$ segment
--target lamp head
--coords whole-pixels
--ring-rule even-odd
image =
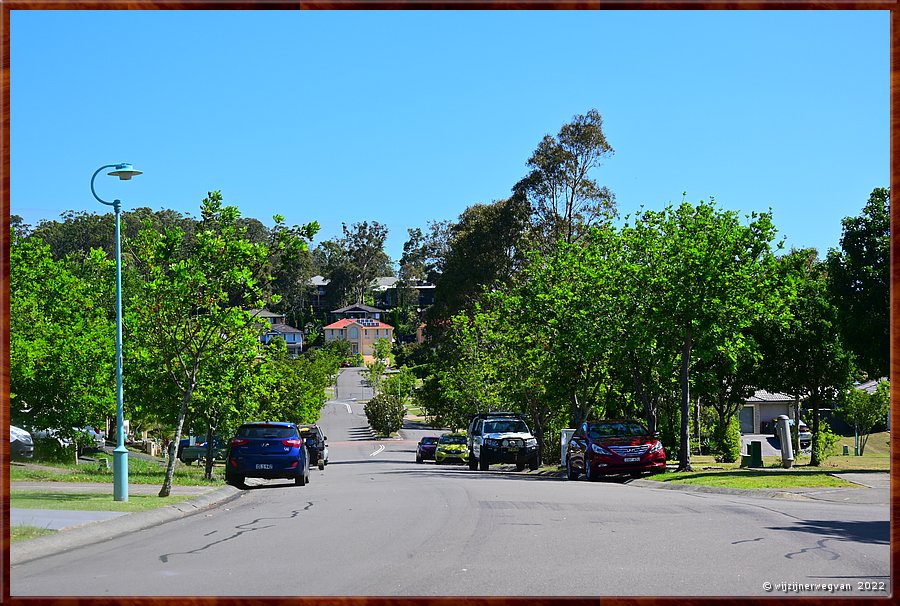
[[[134,169],[132,165],[128,163],[123,163],[115,165],[115,169],[107,174],[111,176],[117,176],[121,180],[130,180],[134,176],[142,174],[142,171]]]

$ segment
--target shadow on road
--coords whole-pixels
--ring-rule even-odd
[[[889,521],[833,521],[805,520],[792,526],[774,527],[768,527],[772,530],[780,530],[792,532],[801,532],[813,534],[820,537],[881,545],[888,545],[890,541],[889,530]]]

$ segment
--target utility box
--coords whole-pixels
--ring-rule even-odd
[[[761,441],[751,441],[747,446],[747,454],[742,456],[741,466],[744,467],[755,468],[759,468],[763,467],[762,454],[762,445]]]
[[[566,454],[567,446],[572,436],[576,430],[574,429],[561,429],[561,465],[564,466],[566,465]]]

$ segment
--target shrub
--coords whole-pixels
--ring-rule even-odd
[[[717,447],[720,455],[717,459],[721,458],[721,462],[732,463],[739,461],[741,456],[741,443],[740,424],[737,416],[732,416],[724,427],[717,428]]]
[[[831,431],[830,426],[826,420],[820,418],[819,423],[819,429],[817,435],[814,436],[813,445],[813,455],[812,460],[817,461],[820,463],[836,453],[836,446],[839,439],[838,435]]]
[[[388,436],[393,432],[398,431],[402,426],[405,413],[405,408],[401,402],[395,394],[380,393],[369,401],[365,406],[364,410],[368,420],[369,424],[375,432],[384,436]]]

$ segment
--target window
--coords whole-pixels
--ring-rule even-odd
[[[354,326],[350,326],[349,333],[350,339],[354,339],[354,340],[359,338],[359,334],[358,327]]]

